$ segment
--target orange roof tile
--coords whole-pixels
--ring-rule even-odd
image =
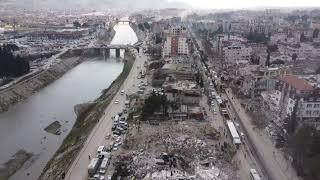
[[[280,76],[280,80],[284,82],[292,87],[293,87],[298,90],[305,91],[310,91],[314,90],[313,86],[310,85],[306,80],[298,78],[298,76],[292,75],[285,75],[281,77]]]

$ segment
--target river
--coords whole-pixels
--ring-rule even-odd
[[[86,61],[75,67],[65,74],[60,78],[22,102],[16,105],[6,112],[0,114],[0,164],[7,162],[20,148],[35,155],[17,172],[10,179],[14,180],[18,179],[29,180],[37,179],[46,164],[61,144],[63,140],[70,131],[75,121],[76,117],[73,109],[74,105],[94,100],[100,95],[101,91],[109,86],[112,82],[121,72],[124,64],[112,58],[105,60],[97,58]],[[128,24],[117,24],[114,28],[116,32],[111,44],[132,44],[137,42],[137,36]],[[44,128],[55,121],[59,121],[62,126],[62,131],[61,135],[55,135],[45,132]]]

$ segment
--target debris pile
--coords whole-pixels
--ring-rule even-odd
[[[146,124],[141,124],[141,129],[130,128],[124,144],[123,152],[119,151],[119,155],[114,159],[115,174],[120,175],[123,177],[134,177],[138,179],[204,179],[207,175],[207,179],[214,179],[217,174],[219,174],[217,179],[228,179],[227,176],[221,176],[223,169],[216,169],[217,165],[225,164],[224,158],[221,154],[221,150],[216,139],[219,139],[220,133],[207,123],[200,123],[197,121],[184,121],[186,122],[172,123],[166,123],[162,122],[159,126],[153,126]],[[197,178],[197,174],[202,174]]]

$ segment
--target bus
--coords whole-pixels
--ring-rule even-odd
[[[103,159],[101,164],[100,167],[99,173],[102,174],[106,174],[107,169],[110,162],[109,160],[109,156],[105,156],[104,159]]]
[[[237,131],[233,122],[229,120],[226,121],[226,122],[230,133],[232,137],[233,141],[234,144],[238,147],[241,143],[240,137]]]
[[[257,172],[256,169],[250,169],[250,180],[261,180],[261,178]]]

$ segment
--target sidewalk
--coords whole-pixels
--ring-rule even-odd
[[[230,88],[225,91],[229,100],[233,107],[236,114],[240,120],[240,122],[244,128],[248,137],[248,139],[252,144],[255,151],[266,171],[266,176],[267,174],[270,180],[298,180],[300,179],[296,174],[295,170],[292,167],[290,162],[284,158],[282,152],[275,148],[271,140],[262,133],[257,132],[254,127],[251,123],[250,117],[246,114],[244,109],[241,107],[240,103],[236,97],[232,99],[233,95]]]

